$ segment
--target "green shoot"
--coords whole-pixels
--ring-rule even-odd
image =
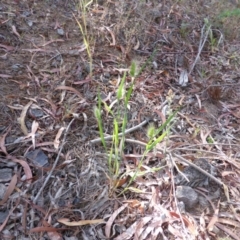
[[[90,75],[92,75],[92,55],[90,47],[90,38],[87,29],[87,23],[86,19],[87,9],[93,2],[93,0],[88,1],[86,0],[79,0],[79,4],[82,17],[82,25],[79,21],[75,15],[73,15],[77,23],[81,33],[83,37],[83,41],[86,48],[87,53],[89,60]]]

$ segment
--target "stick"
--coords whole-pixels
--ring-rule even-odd
[[[33,201],[33,202],[35,205],[40,195],[44,189],[50,178],[53,172],[56,167],[60,157],[61,153],[63,149],[63,147],[65,144],[66,137],[68,132],[71,125],[75,119],[73,118],[69,124],[68,125],[65,131],[61,146],[59,150],[58,154],[56,158],[52,168],[45,180],[37,195],[35,197]]]

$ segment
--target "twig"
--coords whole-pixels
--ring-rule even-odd
[[[135,131],[143,126],[147,123],[148,123],[148,120],[144,120],[143,122],[138,125],[126,130],[124,133],[119,133],[118,136],[119,137],[123,136],[123,134],[127,134],[132,132]],[[102,141],[102,139],[100,138],[96,138],[98,139],[91,140],[90,143],[94,144]],[[112,136],[113,135],[104,137],[104,140],[110,140],[114,137]]]
[[[198,52],[194,62],[192,65],[188,74],[191,74],[198,60],[204,46],[208,36],[211,26],[208,26],[208,28],[205,34],[206,34],[204,40],[203,39],[204,34],[204,30],[207,24],[205,23],[201,31],[201,36],[199,44]]]
[[[216,210],[216,208],[211,200],[211,198],[202,192],[197,189],[195,189],[195,191],[205,197],[211,205],[214,211]]]
[[[173,175],[173,168],[171,168],[170,171],[171,171],[171,175],[173,180],[172,182],[173,186],[172,191],[173,189],[173,194],[176,207],[178,209],[178,213],[182,224],[182,226],[187,237],[187,234],[188,236],[187,232],[183,219],[182,214],[180,210],[179,205],[177,201],[175,186]],[[172,162],[174,163],[173,158],[172,160],[172,156],[170,153],[170,156],[169,156]]]
[[[173,156],[177,158],[181,161],[191,166],[199,171],[217,183],[222,186],[224,185],[222,181],[218,180],[218,179],[207,172],[193,163],[191,162],[179,155],[174,153],[172,153]],[[141,146],[146,146],[147,144],[143,142],[135,140],[127,139],[125,139],[125,141],[133,143],[143,145]],[[163,149],[156,148],[157,151],[165,152],[164,151]],[[168,152],[165,151],[167,155]]]
[[[42,186],[39,191],[35,197],[33,201],[33,202],[35,205],[39,197],[44,189],[50,178],[53,172],[56,167],[60,157],[61,153],[63,149],[63,145],[64,146],[67,134],[71,125],[75,119],[73,118],[69,124],[68,125],[65,131],[61,146],[59,150],[58,154],[56,158],[52,168],[45,180]]]
[[[225,185],[222,182],[207,172],[193,163],[191,162],[179,155],[174,153],[172,153],[173,156],[179,159],[181,159],[179,160],[191,166],[199,171],[205,175],[210,178],[217,183],[222,186]]]
[[[201,168],[197,166],[193,163],[189,161],[181,156],[177,154],[172,153],[173,156],[179,159],[183,162],[191,166],[199,171],[217,183],[222,186],[224,185],[221,181],[216,178]],[[144,125],[149,121],[145,120],[143,122],[136,126],[132,128],[126,130],[124,134],[126,134],[134,131],[138,129]],[[125,139],[126,142],[128,142],[145,146],[148,144],[137,140],[129,139]],[[90,143],[94,143],[101,142],[101,138],[96,139],[92,140],[91,139]],[[108,136],[103,138],[106,140],[111,140],[112,138],[112,136]],[[156,148],[157,151],[159,151],[167,153],[167,152],[162,149]],[[119,137],[123,135],[123,133],[118,134],[118,138]]]

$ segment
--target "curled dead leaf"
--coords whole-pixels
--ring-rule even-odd
[[[73,92],[81,99],[83,99],[83,97],[81,93],[75,89],[71,87],[65,86],[59,86],[55,89],[58,90],[67,90]]]
[[[59,222],[67,226],[81,226],[91,224],[97,224],[104,223],[106,222],[102,219],[86,220],[74,221],[70,222],[70,220],[66,218],[61,218],[63,219],[58,219],[58,223]]]
[[[34,102],[30,101],[27,105],[23,107],[20,117],[18,120],[20,124],[21,128],[21,129],[25,135],[28,135],[28,130],[25,124],[25,119],[27,112],[29,108],[32,104]]]
[[[17,183],[17,175],[15,174],[12,178],[12,179],[2,200],[0,203],[0,205],[2,205],[7,201],[9,197],[12,193],[13,192],[15,187]]]
[[[107,238],[110,238],[111,231],[111,227],[113,223],[116,218],[128,205],[129,204],[124,204],[124,205],[120,207],[120,208],[115,211],[114,212],[110,218],[108,220],[106,224],[105,230],[105,234]]]
[[[55,149],[58,149],[59,148],[60,140],[59,140],[65,128],[63,127],[61,127],[58,131],[58,132],[54,140],[54,145]]]

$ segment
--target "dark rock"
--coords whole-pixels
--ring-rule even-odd
[[[186,209],[190,209],[194,207],[198,202],[198,195],[191,187],[185,186],[178,186],[176,190],[176,198],[177,198],[179,202],[183,202],[185,206]]]
[[[182,172],[182,174],[178,173],[178,174],[175,178],[175,184],[178,185],[182,185],[186,186],[197,187],[208,186],[209,182],[209,180],[207,176],[199,171],[193,167],[191,166],[187,166]],[[195,159],[194,164],[201,168],[207,172],[211,174],[214,174],[214,169],[212,165],[205,159],[204,158],[200,158],[196,160]],[[186,178],[182,175],[184,174],[186,177]]]
[[[7,217],[9,213],[9,211],[7,210],[5,211],[0,211],[0,224],[2,224],[5,220]]]
[[[200,206],[205,207],[203,208],[209,207],[210,204],[209,203],[207,199],[203,196],[199,196],[199,202]]]
[[[26,155],[26,158],[30,160],[34,164],[38,167],[43,167],[48,165],[49,164],[48,159],[48,158],[45,154],[41,149],[36,149],[36,150],[28,152]]]
[[[1,169],[0,170],[0,182],[9,182],[12,178],[12,169],[10,168],[3,168]]]
[[[43,117],[44,114],[42,110],[40,109],[34,109],[30,108],[28,113],[30,116],[31,117],[34,119],[40,118]]]
[[[18,138],[14,136],[7,136],[5,140],[5,144],[10,144],[14,143],[14,141]]]

